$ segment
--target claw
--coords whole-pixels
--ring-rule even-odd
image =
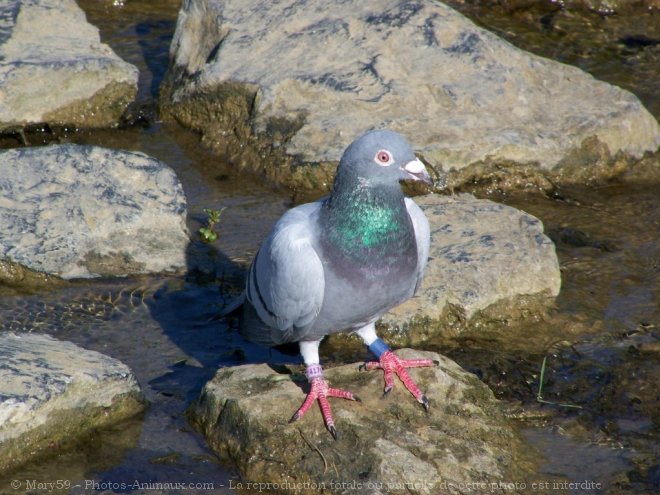
[[[330,387],[327,382],[323,377],[318,377],[311,380],[311,388],[305,400],[298,410],[293,416],[289,422],[290,423],[297,421],[308,411],[314,401],[318,401],[323,419],[327,429],[336,441],[338,434],[335,427],[330,406],[327,397],[336,397],[356,401],[361,401],[358,397],[354,396],[351,392]]]
[[[426,396],[427,395],[422,395],[419,401],[423,406],[426,412],[429,412],[430,406],[428,399]]]
[[[421,359],[403,360],[399,358],[391,351],[386,351],[381,356],[379,361],[374,361],[368,362],[363,365],[364,369],[370,370],[379,368],[383,370],[385,383],[384,396],[388,394],[392,389],[394,385],[394,373],[398,376],[408,390],[415,398],[419,402],[423,405],[424,409],[428,412],[430,407],[429,401],[422,391],[419,389],[406,370],[407,368],[420,367],[426,367],[440,364],[439,362],[428,359]]]

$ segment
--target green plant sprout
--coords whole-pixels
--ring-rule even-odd
[[[214,230],[214,226],[219,222],[220,217],[222,213],[226,208],[225,206],[219,210],[216,210],[208,208],[204,208],[203,211],[207,216],[207,222],[205,226],[201,227],[198,231],[201,237],[202,241],[209,243],[216,241],[218,237],[218,233]]]
[[[546,364],[547,357],[544,357],[543,360],[540,373],[539,380],[538,392],[536,398],[537,402],[550,405],[561,407],[571,408],[582,409],[582,406],[573,404],[569,404],[559,403],[554,402],[545,400],[543,398],[542,392],[545,372]]]

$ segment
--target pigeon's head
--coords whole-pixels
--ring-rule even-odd
[[[423,163],[415,156],[411,147],[405,139],[397,133],[385,130],[369,131],[350,144],[343,154],[337,171],[338,176],[345,175],[355,177],[358,181],[376,185],[391,185],[403,180],[420,180],[429,184],[433,183]]]

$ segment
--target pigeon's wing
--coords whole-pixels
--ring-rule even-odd
[[[257,341],[263,341],[265,336],[250,333],[269,331],[271,335],[265,339],[274,344],[301,340],[314,322],[322,306],[325,286],[323,265],[313,245],[315,218],[321,203],[317,202],[300,206],[289,211],[278,221],[271,234],[259,250],[249,271],[246,287],[246,297],[267,329],[257,324],[255,329],[245,328],[244,332],[248,338]]]
[[[428,259],[430,246],[430,229],[427,217],[415,202],[409,198],[405,198],[405,202],[408,213],[412,221],[414,229],[416,241],[418,258],[417,265],[417,280],[415,288],[415,294],[419,288]]]

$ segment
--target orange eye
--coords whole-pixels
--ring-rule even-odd
[[[386,166],[391,164],[393,160],[392,157],[388,151],[384,150],[379,150],[376,155],[375,158],[375,162],[380,165]]]

